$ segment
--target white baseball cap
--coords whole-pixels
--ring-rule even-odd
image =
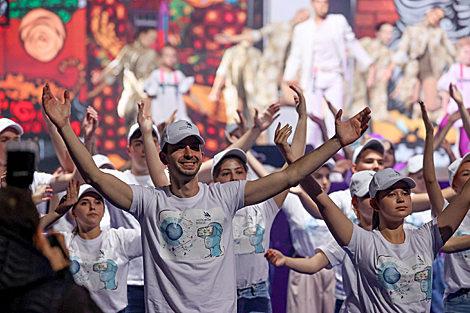
[[[82,196],[82,195],[88,192],[92,192],[98,194],[104,202],[104,197],[92,186],[88,184],[82,184],[79,189],[78,198],[79,200]],[[74,207],[76,205],[75,203]]]
[[[365,170],[356,173],[351,176],[350,186],[350,190],[351,196],[352,197],[355,195],[359,197],[365,197],[369,192],[369,185],[373,177],[376,172],[369,170]]]
[[[369,193],[371,198],[375,197],[378,191],[385,190],[387,189],[396,183],[400,181],[404,181],[408,185],[410,189],[415,188],[416,184],[414,180],[410,178],[405,176],[399,172],[391,168],[387,168],[376,173],[375,173],[369,185]]]
[[[128,144],[130,144],[130,140],[131,138],[137,130],[140,130],[139,125],[137,122],[130,127],[127,139]],[[153,131],[156,135],[158,139],[159,142],[160,140],[158,129],[156,125],[153,125]]]
[[[418,154],[411,157],[408,161],[405,167],[401,172],[405,175],[413,174],[418,172],[423,169],[423,165],[424,157],[422,154]]]
[[[96,154],[92,156],[92,157],[97,167],[100,168],[105,165],[109,165],[113,170],[115,167],[111,162],[107,156],[100,154]]]
[[[232,156],[240,158],[245,164],[247,163],[247,159],[246,155],[244,151],[238,148],[234,148],[230,149],[227,149],[220,152],[214,156],[213,160],[213,164],[211,170],[211,175],[214,180],[214,170],[216,167],[224,158]]]
[[[19,124],[15,122],[10,119],[6,118],[0,118],[0,133],[4,131],[7,128],[12,128],[16,130],[19,134],[19,135],[23,135],[23,129]]]
[[[385,149],[383,144],[381,140],[375,138],[371,138],[364,143],[364,145],[360,146],[355,149],[353,154],[352,163],[355,164],[358,156],[366,149],[370,149],[374,150],[378,152],[383,156],[385,152]]]
[[[183,120],[179,120],[167,126],[164,131],[162,135],[160,146],[162,151],[167,143],[172,144],[176,144],[186,138],[191,136],[195,136],[199,141],[201,145],[204,145],[204,139],[200,135],[199,131],[196,125],[190,122]]]
[[[448,167],[449,183],[451,186],[452,188],[453,182],[453,181],[458,170],[462,164],[463,163],[470,160],[470,152],[469,152],[462,158],[460,158],[456,160]]]

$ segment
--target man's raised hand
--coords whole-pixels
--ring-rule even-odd
[[[424,101],[421,101],[419,102],[422,114],[422,118],[425,126],[426,133],[431,133],[431,137],[433,135],[434,129],[432,123],[429,118],[427,112],[426,108],[423,102]]]
[[[42,102],[43,108],[47,115],[57,128],[61,128],[69,122],[71,111],[71,105],[69,92],[66,90],[64,93],[64,103],[62,104],[59,100],[55,98],[51,91],[48,82],[43,89]]]
[[[450,84],[449,87],[449,93],[452,98],[458,105],[463,105],[463,98],[459,90],[455,84]]]
[[[291,148],[287,141],[288,137],[292,134],[292,127],[287,124],[282,128],[281,127],[281,123],[279,123],[276,129],[274,141],[279,150],[287,162],[288,161],[293,161],[292,149]]]
[[[341,119],[343,111],[339,110],[336,116],[335,122],[335,126],[336,132],[335,136],[343,147],[352,143],[358,139],[366,131],[368,127],[368,123],[370,119],[370,112],[371,112],[369,108],[364,108],[364,109],[348,120],[344,122]]]

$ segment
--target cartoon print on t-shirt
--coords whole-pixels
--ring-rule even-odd
[[[118,259],[114,249],[106,250],[101,249],[94,254],[89,254],[82,252],[76,252],[70,255],[70,270],[76,283],[83,286],[92,291],[107,289],[105,290],[114,290],[118,288],[115,278],[119,267],[114,260]]]
[[[394,303],[406,303],[431,299],[432,291],[432,261],[424,256],[418,254],[409,258],[403,262],[392,257],[379,256],[377,260],[377,278],[379,282],[386,290],[388,295]]]
[[[266,223],[265,219],[266,219],[259,208],[255,206],[248,206],[237,212],[232,222],[233,228],[233,237],[235,245],[235,254],[243,254],[262,253],[266,250],[263,245]]]
[[[160,212],[158,221],[160,233],[163,239],[161,246],[161,254],[164,259],[197,259],[209,257],[216,257],[224,255],[225,250],[223,246],[223,240],[224,236],[223,227],[225,216],[221,208],[214,208],[209,210],[191,209],[182,211],[164,210]]]
[[[220,246],[220,242],[222,238],[223,228],[219,223],[213,222],[206,226],[197,229],[197,236],[204,239],[205,247],[210,250],[210,255],[207,257],[217,257],[224,254]]]
[[[454,235],[455,236],[461,236],[470,235],[470,227],[464,227],[460,226]],[[461,256],[470,266],[470,250],[466,250],[459,252],[455,253],[455,254]]]
[[[93,264],[93,271],[99,273],[100,281],[102,281],[105,285],[104,289],[110,290],[114,290],[117,289],[117,285],[115,281],[115,277],[117,272],[118,267],[116,263],[115,262],[111,260],[107,260],[108,261]]]
[[[250,242],[255,248],[255,253],[263,253],[264,251],[263,244],[262,246],[265,230],[265,229],[258,224],[254,227],[244,229],[243,233],[244,235],[249,237],[250,238]]]

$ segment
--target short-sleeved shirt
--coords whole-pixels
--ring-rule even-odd
[[[118,229],[110,229],[102,232],[97,238],[89,240],[82,239],[80,236],[72,233],[64,233],[66,247],[69,251],[70,259],[70,269],[76,283],[85,287],[90,291],[91,296],[98,306],[105,312],[117,312],[126,308],[127,304],[127,282],[128,266],[129,260],[133,259],[142,255],[142,251],[140,231],[120,228]]]
[[[447,299],[448,295],[456,292],[463,288],[470,288],[470,250],[463,251],[449,254],[444,253],[444,281],[447,287],[444,294],[445,302]],[[470,235],[470,210],[464,218],[458,229],[456,231],[453,236],[457,236]],[[449,202],[445,201],[444,209],[448,206]]]
[[[378,230],[367,231],[355,225],[349,245],[345,247],[346,251],[358,273],[357,280],[358,293],[361,294],[360,312],[430,312],[432,289],[432,264],[435,256],[443,245],[436,218],[430,222],[425,224],[420,228],[412,230],[404,228],[405,236],[405,242],[401,244],[393,244],[386,240]]]
[[[297,254],[298,255],[304,257],[313,257],[315,254],[315,249],[319,246],[325,243],[330,233],[326,224],[323,220],[313,218],[305,209],[301,201],[297,195],[289,193],[286,198],[282,206],[282,209],[287,218],[293,246]]]
[[[269,247],[271,227],[279,209],[275,201],[272,198],[267,201],[238,210],[232,222],[236,265],[237,283],[237,288],[242,289],[268,280],[269,272],[269,264],[263,255]]]
[[[135,229],[140,231],[140,225],[133,215],[112,205],[109,201],[105,200],[108,210],[110,218],[110,224],[111,228],[118,228],[123,227],[127,229]],[[107,169],[102,169],[103,172],[111,174],[127,184],[133,184],[148,187],[152,187],[154,186],[150,175],[135,176],[129,169],[123,172],[117,170]],[[128,285],[139,286],[144,286],[144,277],[143,256],[132,260],[129,264],[128,279],[127,281]]]
[[[353,210],[352,209],[352,199],[349,187],[349,189],[332,192],[329,196],[331,199],[352,222],[356,224],[358,223],[357,218]]]
[[[54,176],[52,174],[40,172],[35,171],[33,174],[33,181],[31,185],[30,186],[31,193],[33,194],[40,185],[50,185],[51,180]],[[40,215],[45,214],[47,214],[47,202],[42,202],[36,206],[37,210]]]
[[[130,185],[133,193],[133,200],[130,211],[140,223],[142,231],[142,243],[144,260],[146,312],[236,312],[235,260],[232,221],[236,211],[244,207],[244,192],[246,180],[221,184],[217,183],[210,185],[199,183],[199,191],[195,196],[188,198],[179,198],[171,193],[169,186],[153,188]]]

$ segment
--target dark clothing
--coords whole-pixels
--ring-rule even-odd
[[[91,298],[87,290],[75,283],[68,267],[55,273],[48,260],[34,245],[1,226],[0,231],[0,312],[79,312],[88,313],[101,311]]]

